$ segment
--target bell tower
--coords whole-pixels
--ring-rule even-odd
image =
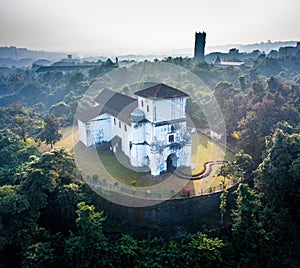
[[[195,62],[203,62],[204,60],[204,54],[206,39],[206,34],[205,32],[201,33],[202,32],[196,32],[195,35],[195,41],[194,54],[194,58]]]

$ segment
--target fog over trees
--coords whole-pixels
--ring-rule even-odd
[[[236,191],[231,206],[224,194],[220,201],[220,210],[210,217],[205,224],[197,226],[197,232],[191,233],[184,232],[170,238],[166,229],[166,238],[156,237],[157,226],[144,229],[117,222],[105,214],[97,199],[96,195],[85,182],[77,167],[72,153],[54,144],[61,139],[61,128],[72,125],[79,100],[98,77],[118,68],[122,71],[120,81],[130,75],[130,69],[114,61],[104,61],[90,69],[63,72],[58,70],[36,73],[35,67],[24,70],[16,69],[0,76],[0,258],[2,267],[197,267],[300,267],[299,253],[300,147],[300,49],[298,45],[267,54],[258,51],[246,54],[237,52],[234,57],[229,53],[225,56],[233,61],[242,58],[246,64],[239,68],[230,67],[222,68],[206,62],[195,63],[190,57],[167,57],[157,61],[183,66],[182,77],[187,69],[203,80],[212,90],[207,94],[186,81],[181,83],[181,89],[191,95],[187,103],[187,110],[192,120],[204,128],[209,124],[198,104],[208,105],[214,96],[218,102],[226,124],[228,146],[237,152],[235,160],[225,165],[222,170],[225,175],[238,177],[242,180]],[[136,84],[120,88],[120,92],[131,95],[138,89]],[[113,81],[107,78],[105,87],[111,88]],[[137,62],[146,66],[155,62]],[[48,145],[52,146],[46,150],[40,150]]]

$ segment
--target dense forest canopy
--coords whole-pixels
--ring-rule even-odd
[[[211,221],[205,226],[199,226],[199,232],[191,234],[184,233],[172,238],[159,238],[149,232],[145,237],[143,230],[132,229],[107,217],[97,202],[97,196],[82,179],[72,154],[64,149],[55,147],[55,143],[61,138],[59,128],[72,125],[79,100],[98,77],[115,69],[120,68],[119,85],[113,85],[114,81],[108,77],[105,86],[117,88],[124,94],[133,94],[138,86],[122,83],[131,73],[129,68],[116,66],[112,61],[90,70],[68,72],[47,72],[37,75],[33,69],[22,70],[0,77],[0,260],[3,267],[151,267],[300,267],[299,237],[300,131],[300,53],[299,47],[293,49],[284,49],[266,55],[252,53],[246,66],[239,68],[220,68],[204,62],[196,64],[189,58],[166,58],[161,62],[174,64],[184,68],[179,78],[181,89],[192,95],[187,104],[187,112],[200,127],[207,127],[207,119],[202,111],[197,108],[199,103],[206,106],[213,97],[217,100],[225,120],[228,144],[237,151],[236,161],[223,166],[221,171],[226,176],[238,176],[242,181],[236,191],[234,203],[230,205],[226,203],[226,191],[220,197],[220,222]],[[202,79],[212,91],[206,92],[199,90],[185,80],[185,69]],[[44,153],[39,149],[43,141],[55,148]],[[147,66],[144,62],[136,64]],[[234,57],[240,57],[238,51]],[[149,82],[156,80],[149,77]]]

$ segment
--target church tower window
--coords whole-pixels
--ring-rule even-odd
[[[174,135],[169,135],[169,142],[172,143],[174,142]]]

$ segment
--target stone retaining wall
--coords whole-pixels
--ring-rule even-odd
[[[154,224],[160,226],[167,226],[169,227],[184,224],[196,220],[201,221],[201,219],[219,211],[220,199],[221,191],[206,195],[170,199],[156,205],[144,207],[125,207],[109,201],[99,195],[97,196],[96,201],[103,209],[108,216],[123,222],[127,222],[132,225],[145,226],[150,226]],[[238,186],[236,185],[228,189],[228,204],[233,200],[233,192]],[[114,197],[119,199],[126,198],[126,196],[121,196],[120,193],[113,192]]]

